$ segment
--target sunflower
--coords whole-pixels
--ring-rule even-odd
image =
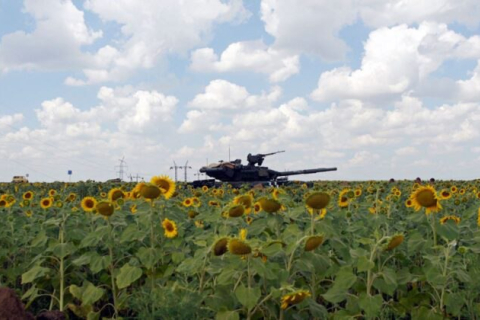
[[[281,203],[274,199],[261,198],[258,202],[259,202],[262,210],[268,213],[274,213],[280,210],[282,207]]]
[[[214,244],[213,251],[215,256],[220,256],[226,253],[227,251],[228,238],[221,238]]]
[[[466,191],[466,190],[462,188],[462,189],[459,190],[459,194],[462,195],[464,195]]]
[[[355,197],[360,197],[362,194],[362,190],[358,188],[359,189],[355,189],[354,192]]]
[[[480,226],[480,208],[478,209],[477,218],[477,226]]]
[[[24,193],[22,197],[25,200],[30,200],[32,199],[34,195],[32,191],[28,191]]]
[[[258,214],[262,209],[261,208],[261,204],[258,202],[257,201],[254,205],[254,214]]]
[[[228,249],[230,253],[237,255],[245,255],[250,254],[252,250],[250,246],[244,242],[238,239],[230,239],[228,242]]]
[[[307,209],[312,209],[312,214],[314,210],[319,210],[323,209],[327,207],[330,201],[330,195],[326,193],[322,192],[318,192],[311,194],[307,197],[305,201]]]
[[[305,244],[304,249],[306,251],[312,251],[314,250],[322,244],[324,239],[323,240],[323,236],[310,236],[307,240]]]
[[[8,204],[6,200],[5,199],[1,199],[0,202],[0,208],[5,207],[6,207],[7,203]]]
[[[55,203],[55,207],[60,208],[64,207],[63,206],[63,202],[61,200],[57,200]]]
[[[188,217],[192,219],[196,217],[199,213],[193,210],[189,210],[188,213]]]
[[[102,202],[98,202],[95,207],[98,213],[107,218],[113,215],[115,209],[112,203],[107,201],[100,201]]]
[[[311,294],[309,291],[301,290],[283,296],[282,299],[281,309],[285,310],[286,309],[290,306],[300,303],[306,298],[311,296]]]
[[[49,197],[50,198],[43,198],[40,202],[40,206],[44,209],[50,208],[51,207],[53,203],[53,199]]]
[[[140,187],[140,195],[144,197],[145,199],[152,200],[158,198],[161,194],[161,189],[155,185],[153,184],[142,184]]]
[[[208,186],[204,185],[203,187],[202,185],[202,190],[204,193],[208,192],[209,189]]]
[[[185,198],[182,203],[183,206],[185,207],[189,207],[193,205],[193,200],[190,198]]]
[[[234,217],[238,217],[242,216],[245,212],[245,208],[243,205],[239,204],[239,205],[232,206],[228,211],[228,216],[234,218]]]
[[[418,188],[411,194],[410,199],[412,200],[415,211],[419,211],[422,207],[426,209],[425,213],[428,214],[435,212],[437,212],[442,209],[442,207],[438,198],[437,194],[435,190],[432,186],[422,186]]]
[[[192,202],[192,205],[197,208],[201,206],[201,202],[199,198],[197,197],[193,197],[191,198]]]
[[[233,203],[233,204],[238,205],[240,204],[244,206],[245,208],[245,212],[246,214],[250,214],[253,204],[253,196],[250,194],[244,194],[246,195],[241,195],[234,198]]]
[[[50,197],[54,197],[56,194],[57,193],[56,190],[52,189],[50,189],[48,193]]]
[[[107,193],[105,192],[101,192],[100,195],[101,198],[106,198],[107,197]]]
[[[27,217],[31,217],[33,215],[33,211],[31,210],[27,210],[26,209],[25,214]]]
[[[218,201],[210,200],[208,203],[209,206],[220,207],[220,203]]]
[[[253,219],[249,214],[245,219],[247,224],[250,225],[252,223]]]
[[[113,202],[117,200],[118,199],[123,199],[125,196],[123,192],[120,188],[112,188],[108,193],[108,200],[111,202]]]
[[[480,192],[476,192],[476,198],[479,199],[480,199]]]
[[[136,184],[136,185],[131,191],[130,195],[131,199],[137,199],[141,197],[141,190],[145,184],[145,182],[140,182]]]
[[[241,241],[246,240],[247,234],[247,229],[242,228],[239,233],[239,237]]]
[[[386,247],[385,248],[386,251],[390,251],[394,249],[400,245],[404,240],[404,236],[401,234],[397,235],[393,235],[395,236],[391,237]]]
[[[338,205],[341,209],[342,208],[348,207],[349,203],[349,199],[348,195],[350,192],[350,190],[349,189],[345,189],[340,192],[338,200]]]
[[[68,202],[72,202],[76,200],[77,196],[75,193],[71,193],[67,196],[66,201]]]
[[[451,198],[452,196],[452,194],[449,189],[443,189],[440,193],[441,200],[446,200]]]
[[[413,203],[412,199],[407,199],[405,202],[406,207],[411,208],[409,207],[413,207]]]
[[[451,190],[452,193],[456,193],[458,190],[459,189],[455,186],[451,186],[450,190]]]
[[[457,226],[460,223],[461,219],[460,217],[453,215],[448,215],[450,216],[445,216],[440,219],[440,223],[443,224],[450,220],[454,221]]]
[[[165,233],[164,233],[167,238],[173,238],[177,236],[178,235],[177,226],[175,222],[165,218],[162,223],[162,227],[164,228]]]
[[[82,199],[81,204],[82,209],[86,212],[93,212],[97,204],[97,200],[95,198],[91,197],[86,197]]]
[[[274,190],[273,188],[272,194],[271,192],[273,198],[276,200],[278,200],[280,196],[285,194],[285,190],[279,188],[275,188]]]
[[[194,223],[196,227],[202,229],[200,228],[204,228],[204,222],[200,220],[196,220]]]
[[[159,187],[161,191],[165,198],[165,199],[169,199],[174,195],[176,187],[175,182],[171,180],[168,176],[164,175],[160,176],[155,176],[151,178],[150,182],[155,185]]]

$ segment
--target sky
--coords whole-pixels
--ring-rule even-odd
[[[265,153],[282,150],[286,152],[267,158],[263,164],[279,171],[337,166],[338,171],[297,177],[303,180],[318,179],[339,180],[410,179],[478,179],[480,163],[480,2],[476,0],[175,0],[0,0],[0,181],[11,181],[13,175],[28,175],[30,181],[105,180],[118,177],[120,158],[125,160],[124,180],[165,174],[174,177],[173,165],[188,166],[188,181],[199,179],[198,168],[208,163],[237,158],[245,163],[247,153]]]

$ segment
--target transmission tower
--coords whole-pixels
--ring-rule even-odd
[[[183,167],[179,167],[184,169],[184,177],[186,183],[187,181],[187,171],[188,169],[192,169],[192,167],[188,166],[188,159],[187,161]]]
[[[177,166],[175,161],[172,162],[174,162],[174,166],[170,167],[170,171],[171,169],[175,169],[175,181],[176,183],[178,179],[176,178],[178,177],[177,172],[178,169],[182,168],[181,166]]]
[[[131,174],[129,175],[130,181],[130,182],[134,182],[133,181],[134,178],[135,180],[138,184],[139,179],[143,179],[142,180],[145,178],[139,176],[137,172],[136,176],[132,176]]]
[[[124,159],[124,157],[123,156],[120,160],[119,158],[120,164],[120,165],[115,167],[115,169],[119,176],[119,179],[123,181],[123,176],[125,171],[128,167]]]

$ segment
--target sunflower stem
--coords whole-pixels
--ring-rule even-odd
[[[152,198],[151,202],[150,219],[151,217],[150,244],[153,253],[155,247],[155,243],[154,222],[154,201]],[[155,270],[156,268],[155,263],[152,267],[151,274],[151,294],[152,298],[154,296],[155,280]],[[155,303],[152,303],[152,317],[154,317],[155,313]]]
[[[315,226],[315,213],[317,212],[312,212],[311,215],[311,236],[315,235],[314,234]]]
[[[113,299],[113,303],[115,315],[116,316],[118,311],[117,298],[117,289],[115,284],[114,267],[113,243],[114,242],[112,230],[113,229],[110,221],[108,217],[107,219],[109,234],[109,244],[108,246],[111,263],[110,264],[109,269],[111,277],[111,283]]]
[[[436,230],[435,219],[432,213],[430,213],[429,216],[431,216],[430,220],[430,224],[432,229],[433,237],[434,247],[438,246],[437,245],[437,237]]]

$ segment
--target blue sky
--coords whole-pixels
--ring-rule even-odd
[[[35,0],[15,1],[0,0],[0,163],[4,169],[0,174],[0,181],[9,181],[13,175],[29,174],[32,181],[67,180],[66,170],[74,170],[73,180],[104,180],[117,176],[114,167],[123,156],[129,165],[127,174],[146,176],[174,173],[168,169],[173,162],[182,163],[188,160],[193,168],[188,178],[208,160],[215,161],[227,157],[229,145],[234,158],[245,158],[249,152],[268,152],[284,149],[288,152],[268,159],[267,165],[279,170],[337,166],[340,171],[300,177],[306,179],[369,179],[410,178],[471,179],[480,162],[480,9],[475,1],[429,0],[354,1],[290,0],[195,0],[186,4],[172,0],[136,2],[132,0]]]

